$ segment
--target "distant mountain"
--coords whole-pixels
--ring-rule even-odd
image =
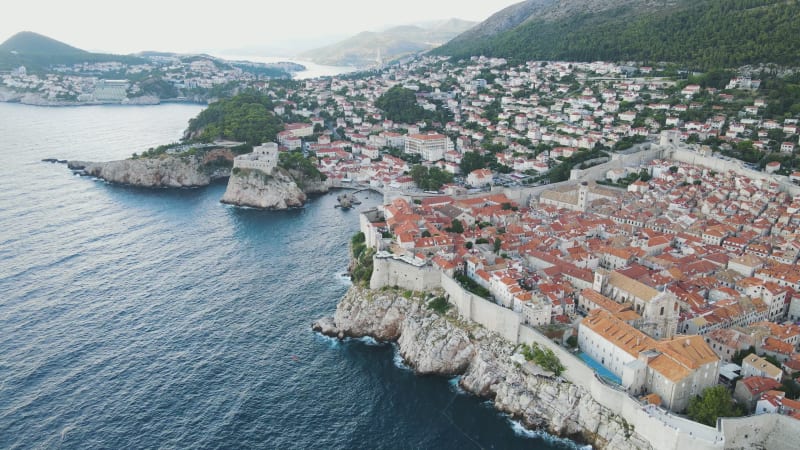
[[[755,63],[800,64],[800,48],[796,45],[800,30],[800,3],[796,0],[527,0],[504,9],[430,53],[461,58],[480,55],[510,58],[516,60],[572,60],[581,61],[604,60],[617,61],[674,62],[700,69],[732,67]]]
[[[11,52],[16,52],[20,54],[39,55],[85,55],[90,53],[56,40],[30,31],[23,31],[12,36],[0,45],[0,51]]]
[[[450,19],[444,21],[430,22],[417,25],[406,25],[394,27],[380,32],[365,31],[338,43],[328,46],[305,52],[299,56],[321,64],[366,67],[377,65],[379,57],[382,63],[431,49],[451,39],[460,33],[472,27],[475,23],[457,19]]]
[[[0,70],[8,70],[22,65],[31,70],[43,69],[52,65],[69,65],[84,62],[101,62],[116,61],[134,63],[144,61],[139,58],[128,56],[94,53],[89,52],[34,32],[24,31],[12,36],[0,45]]]

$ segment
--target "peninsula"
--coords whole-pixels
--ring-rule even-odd
[[[151,188],[205,187],[215,180],[228,179],[228,186],[221,201],[232,205],[266,209],[284,209],[304,205],[308,195],[327,192],[329,188],[325,175],[321,174],[315,165],[299,151],[290,152],[285,148],[281,153],[277,144],[269,141],[275,140],[285,127],[303,134],[311,127],[291,125],[287,127],[271,109],[273,104],[268,97],[254,92],[247,92],[214,103],[191,120],[181,142],[149,149],[126,160],[102,162],[68,161],[68,168],[109,182]]]

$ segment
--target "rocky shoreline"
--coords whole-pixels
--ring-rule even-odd
[[[306,194],[298,187],[293,178],[281,170],[274,170],[271,175],[254,169],[233,172],[229,179],[225,193],[220,201],[225,204],[263,209],[285,209],[303,206],[307,199]]]
[[[233,161],[233,154],[228,150],[215,150],[203,156],[175,156],[165,155],[154,158],[142,158],[102,162],[68,161],[49,158],[43,162],[66,163],[69,169],[80,174],[99,178],[111,183],[150,188],[183,188],[204,187],[217,180],[228,179],[228,185],[220,202],[230,205],[263,209],[280,210],[304,206],[309,195],[326,193],[329,189],[326,183],[317,179],[310,179],[300,172],[278,168],[269,174],[256,170],[240,170],[233,171],[228,167],[213,164],[221,160]]]
[[[420,375],[461,375],[460,386],[469,393],[492,400],[496,409],[509,414],[529,428],[544,430],[554,435],[592,444],[596,448],[619,449],[650,449],[649,443],[621,418],[595,401],[585,389],[561,379],[538,375],[529,367],[531,363],[521,364],[512,358],[516,346],[476,324],[463,322],[452,309],[442,316],[426,306],[426,301],[431,295],[416,293],[412,295],[396,289],[371,290],[353,285],[339,303],[334,316],[321,319],[312,324],[312,329],[326,335],[338,338],[368,336],[381,341],[396,341],[400,354],[407,365]]]
[[[102,162],[70,161],[66,164],[69,169],[113,183],[130,185],[149,188],[165,188],[200,187],[209,185],[212,181],[227,177],[230,173],[229,168],[211,172],[203,170],[203,159],[196,157],[182,157],[166,156],[159,158],[144,158]]]

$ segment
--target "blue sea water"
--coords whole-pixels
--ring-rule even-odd
[[[40,162],[42,158],[113,160],[177,139],[199,106],[41,108],[0,103],[0,303],[0,449],[234,448],[573,448],[573,443],[526,431],[483,401],[460,392],[452,379],[416,376],[402,365],[393,346],[365,339],[340,342],[312,333],[311,320],[332,313],[348,285],[339,275],[347,265],[347,242],[358,226],[357,213],[335,210],[335,194],[316,198],[304,208],[285,212],[246,211],[219,204],[225,185],[190,190],[148,190],[112,185],[72,174],[65,166]],[[359,194],[365,206],[379,202],[375,194]]]

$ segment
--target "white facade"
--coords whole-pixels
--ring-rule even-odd
[[[425,135],[419,134],[411,134],[406,137],[405,142],[405,152],[411,154],[419,154],[425,161],[437,161],[443,159],[446,152],[454,149],[453,143],[447,136],[439,134],[429,134]]]

